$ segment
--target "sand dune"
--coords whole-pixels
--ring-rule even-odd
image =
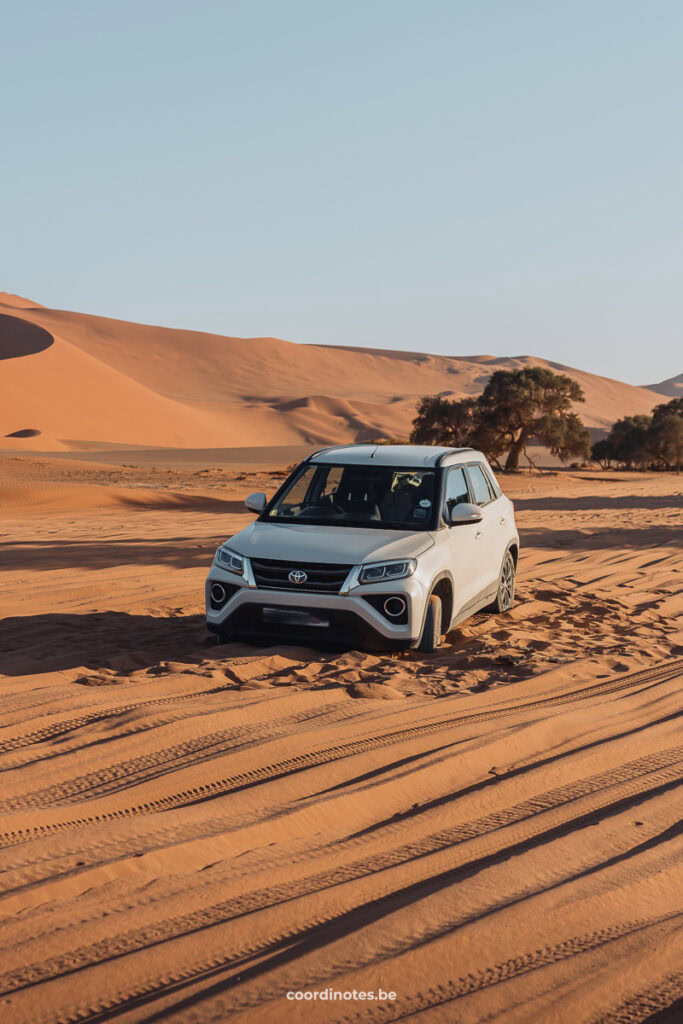
[[[14,317],[0,315],[0,345],[2,402],[0,409],[2,446],[50,450],[56,442],[58,448],[69,448],[83,441],[113,441],[126,444],[190,447],[209,444],[224,446],[229,437],[248,445],[254,430],[277,432],[277,416],[273,410],[256,408],[248,423],[243,410],[228,406],[198,408],[164,396],[61,337]],[[282,441],[300,439],[295,432],[288,434],[285,428]]]
[[[214,442],[220,437],[220,432],[209,418],[169,400],[131,379],[58,336],[52,336],[50,344],[38,355],[33,352],[22,357],[10,357],[3,361],[2,377],[3,395],[2,410],[3,424],[18,430],[40,430],[41,434],[54,435],[67,445],[69,439],[118,440],[142,444],[187,444],[191,436],[197,444],[206,439],[207,431],[213,430]]]
[[[670,398],[683,396],[683,373],[656,384],[646,385],[648,389]]]
[[[12,309],[6,305],[0,318],[0,345],[6,353],[1,379],[0,432],[3,448],[29,448],[24,439],[14,437],[18,431],[37,430],[35,449],[68,448],[79,442],[199,447],[298,443],[329,443],[408,434],[419,396],[441,392],[456,397],[480,392],[494,369],[538,365],[564,371],[581,382],[588,400],[579,410],[587,426],[603,430],[622,415],[649,412],[659,399],[653,392],[528,356],[506,358],[435,355],[297,344],[272,338],[241,339],[141,325],[70,312],[38,308]]]
[[[680,584],[681,483],[670,475],[561,473],[505,480],[516,507],[522,541],[518,601],[510,616],[478,615],[453,631],[435,657],[209,644],[201,614],[201,584],[215,545],[249,520],[240,502],[247,491],[278,485],[268,473],[133,467],[17,457],[0,464],[16,503],[1,507],[0,628],[1,768],[0,884],[1,1006],[11,1024],[275,1022],[381,1022],[401,1020],[575,1024],[622,1021],[673,1024],[681,983],[680,812],[680,684],[683,672]],[[288,1001],[287,991],[395,991],[383,1003]],[[20,489],[31,490],[31,514],[22,504]]]
[[[31,300],[15,294],[4,291],[0,291],[0,306],[6,306],[11,308],[26,309],[36,308],[41,309],[46,308]]]

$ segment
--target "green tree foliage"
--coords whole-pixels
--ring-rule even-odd
[[[649,468],[674,469],[678,472],[683,461],[683,397],[656,406],[651,416],[640,415],[622,418],[613,425],[608,436],[593,445],[592,458],[606,469],[613,463],[625,469],[645,469]]]
[[[679,473],[683,458],[683,397],[658,405],[653,411],[652,421],[649,433],[649,446],[656,463],[662,465],[666,468],[675,468]]]
[[[418,404],[417,416],[413,421],[413,430],[411,434],[411,442],[421,444],[441,444],[456,447],[469,447],[471,437],[479,425],[477,410],[477,398],[468,398],[457,401],[450,400],[440,395],[422,398]]]
[[[612,447],[608,439],[604,438],[595,442],[592,447],[592,459],[600,465],[602,469],[606,469],[610,468],[614,455]]]
[[[683,416],[683,397],[675,398],[668,402],[656,406],[653,411],[653,424],[662,418],[673,415]]]
[[[637,415],[625,417],[615,422],[610,432],[609,439],[613,447],[615,461],[628,467],[645,469],[651,460],[651,456],[648,446],[648,435],[651,424],[651,417],[644,415]]]
[[[507,452],[505,470],[518,470],[520,457],[532,441],[546,446],[564,462],[572,457],[587,458],[590,452],[589,434],[576,414],[571,411],[572,403],[585,401],[581,386],[570,378],[539,367],[529,367],[519,370],[494,372],[481,395],[456,401],[440,396],[425,397],[420,401],[411,436],[412,443],[432,444],[437,443],[459,447],[473,446],[481,450],[495,463]]]

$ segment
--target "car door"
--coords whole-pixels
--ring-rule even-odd
[[[498,579],[502,560],[500,516],[497,498],[488,480],[482,465],[478,463],[466,465],[466,471],[472,503],[481,508],[483,518],[475,531],[475,539],[478,585],[475,596],[489,591]]]
[[[447,542],[449,547],[449,558],[454,586],[454,594],[453,611],[455,616],[474,600],[479,590],[479,571],[478,542],[474,538],[481,524],[472,524],[450,525],[450,511],[457,504],[471,502],[470,493],[463,465],[448,468],[446,479],[444,506],[444,518],[448,526]]]
[[[502,564],[503,557],[510,541],[515,532],[514,527],[514,516],[510,501],[503,494],[490,466],[484,464],[482,468],[490,489],[492,497],[490,509],[490,516],[498,527],[497,549],[499,569]]]

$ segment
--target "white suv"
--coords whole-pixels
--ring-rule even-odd
[[[425,446],[362,444],[330,447],[317,452],[296,467],[269,502],[263,493],[249,495],[245,505],[259,517],[218,549],[206,582],[207,627],[220,638],[274,636],[289,642],[325,640],[375,649],[417,648],[425,652],[435,651],[443,634],[476,611],[488,607],[503,613],[512,607],[519,545],[512,502],[503,495],[485,457],[475,450]]]

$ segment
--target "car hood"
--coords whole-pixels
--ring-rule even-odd
[[[430,532],[418,532],[311,525],[272,524],[255,522],[225,542],[231,549],[246,557],[284,560],[288,562],[320,562],[354,564],[365,562],[415,557],[435,544]]]

